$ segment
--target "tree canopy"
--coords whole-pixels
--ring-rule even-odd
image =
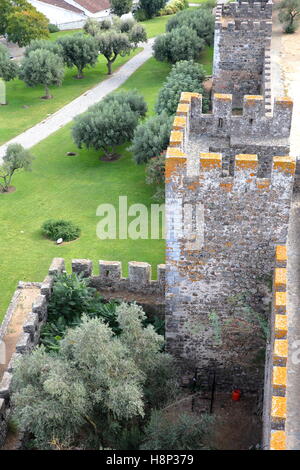
[[[28,86],[33,87],[37,85],[43,85],[45,88],[45,95],[43,98],[47,99],[51,98],[49,90],[49,86],[60,86],[62,83],[64,75],[64,65],[61,57],[48,50],[42,49],[37,49],[33,51],[26,57],[22,60],[20,70],[20,77]]]
[[[49,31],[48,27],[49,21],[43,14],[39,12],[29,3],[25,0],[0,0],[0,9],[1,13],[0,18],[0,34],[6,35],[7,39],[12,42],[16,43],[21,47],[28,45],[32,39],[47,37],[49,35]]]
[[[13,143],[8,145],[6,152],[3,158],[3,162],[0,166],[0,188],[2,192],[7,192],[13,176],[16,171],[24,169],[25,170],[30,170],[33,157],[29,151],[25,149],[21,145],[17,143]]]
[[[83,78],[83,71],[86,66],[91,66],[95,65],[98,59],[98,52],[97,45],[95,41],[92,37],[82,35],[84,34],[78,34],[68,35],[58,39],[58,43],[62,49],[62,56],[66,65],[70,67],[76,66],[77,70],[77,78]]]
[[[101,102],[96,104],[89,108],[87,112],[77,117],[72,130],[74,140],[79,149],[83,146],[97,150],[103,150],[107,159],[115,157],[116,147],[132,139],[134,130],[137,126],[139,117],[144,115],[146,111],[146,105],[143,99],[133,91],[130,92],[118,93],[110,95]]]
[[[121,16],[130,12],[132,8],[133,2],[133,0],[110,0],[112,13],[116,15]]]
[[[155,58],[160,61],[166,61],[172,63],[183,60],[193,60],[198,58],[205,45],[205,41],[197,36],[197,32],[185,25],[184,25],[173,29],[169,32],[159,36],[156,39],[153,48]]]
[[[130,149],[133,153],[134,158],[137,163],[144,163],[153,157],[158,157],[162,152],[166,150],[169,143],[170,135],[173,121],[173,117],[168,116],[164,111],[163,113],[150,118],[146,121],[139,124],[135,131]]]
[[[146,317],[141,307],[134,304],[121,303],[117,308],[117,319],[121,332],[118,336],[99,318],[89,318],[84,316],[80,325],[68,330],[56,354],[48,354],[43,346],[36,348],[31,354],[27,354],[18,359],[13,378],[13,393],[12,398],[15,418],[22,429],[29,429],[34,434],[36,447],[42,449],[65,448],[75,446],[82,448],[108,449],[119,449],[125,431],[132,435],[137,427],[143,426],[146,413],[150,406],[164,405],[168,396],[173,396],[175,388],[173,359],[167,354],[162,352],[163,337],[157,334],[152,325],[144,326]]]
[[[158,99],[156,105],[156,111],[159,113],[165,111],[170,115],[175,115],[181,93],[185,91],[188,92],[197,92],[203,94],[203,81],[206,75],[203,66],[192,61],[184,61],[186,60],[178,62],[173,66],[171,71],[159,92]]]
[[[127,34],[118,32],[116,31],[110,30],[105,33],[100,34],[96,36],[97,45],[99,50],[101,54],[103,54],[107,61],[108,75],[112,74],[112,65],[120,54],[122,56],[128,55],[131,51],[133,47],[129,39]]]

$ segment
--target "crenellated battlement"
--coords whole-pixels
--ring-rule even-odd
[[[239,19],[234,19],[229,21],[215,21],[215,30],[230,32],[234,32],[238,33],[241,31],[246,31],[263,32],[264,35],[271,36],[272,32],[272,21],[258,21],[249,19],[245,20]]]
[[[234,161],[234,176],[224,176],[223,169],[222,155],[218,153],[201,153],[194,159],[189,159],[186,154],[178,148],[169,147],[166,154],[166,180],[168,184],[173,184],[173,191],[177,188],[186,186],[186,191],[188,192],[190,180],[197,181],[198,185],[202,186],[206,189],[219,187],[222,190],[228,192],[237,192],[258,191],[261,193],[281,189],[284,194],[284,186],[287,185],[289,193],[291,192],[296,168],[296,161],[294,157],[288,156],[274,156],[272,160],[272,168],[270,178],[258,178],[259,161],[257,155],[253,154],[240,154],[235,156]]]
[[[255,2],[249,1],[247,2],[231,2],[226,4],[218,5],[217,10],[216,17],[227,16],[231,16],[237,18],[251,18],[272,19],[272,9],[273,5],[272,1],[262,2]]]
[[[187,158],[193,160],[201,151],[223,153],[223,170],[226,166],[232,175],[234,164],[234,155],[239,154],[256,153],[259,158],[261,169],[259,176],[266,177],[271,170],[270,163],[273,155],[283,156],[289,153],[289,138],[292,118],[293,102],[289,97],[275,98],[272,112],[266,112],[266,103],[264,97],[260,95],[244,95],[242,110],[237,113],[233,108],[232,95],[215,93],[213,97],[213,108],[211,113],[206,114],[202,112],[202,96],[197,93],[182,93],[174,121],[169,144],[170,148],[177,149],[186,154]],[[269,141],[272,141],[272,147],[270,147]]]

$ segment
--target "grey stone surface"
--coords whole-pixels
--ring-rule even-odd
[[[249,2],[235,2],[217,6],[214,51],[213,91],[219,93],[233,93],[233,107],[241,107],[244,95],[268,94],[265,92],[270,89],[269,75],[270,59],[268,54],[270,46],[272,27],[272,1],[266,4],[259,2],[255,3]]]

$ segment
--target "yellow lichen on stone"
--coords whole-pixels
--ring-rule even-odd
[[[214,96],[215,99],[219,100],[228,101],[232,101],[232,94],[227,94],[215,93]]]
[[[276,268],[275,271],[275,280],[274,280],[276,289],[277,288],[280,287],[286,287],[287,279],[287,269],[285,268]]]
[[[198,93],[188,92],[182,92],[181,95],[180,99],[180,103],[190,103],[193,97],[194,98],[200,98],[202,95]]]
[[[173,123],[173,130],[176,131],[180,130],[185,129],[187,122],[186,123],[186,118],[182,116],[175,116]]]
[[[183,141],[183,132],[177,131],[173,131],[171,132],[170,141],[170,146],[173,147],[180,147]]]
[[[263,96],[259,95],[245,95],[244,98],[244,102],[245,106],[252,106],[259,102],[263,101]]]
[[[285,107],[292,107],[293,105],[293,100],[289,97],[279,97],[275,98],[275,103],[278,104],[279,104]]]
[[[288,326],[287,321],[287,315],[276,314],[275,317],[275,334],[276,338],[282,338],[286,336],[287,334],[287,330]]]
[[[283,391],[286,389],[287,377],[287,368],[285,367],[275,366],[274,368],[273,366],[273,371],[272,384],[274,389]]]
[[[190,106],[187,104],[182,104],[180,103],[177,108],[177,109],[176,115],[179,116],[185,115],[184,116],[188,115],[188,114],[190,110]]]
[[[270,450],[286,450],[286,435],[285,431],[279,430],[275,430],[277,431],[272,431],[271,435],[270,446]]]
[[[286,419],[286,397],[277,396],[273,396],[272,398],[271,413],[272,418],[276,420],[282,420]]]
[[[258,180],[257,181],[256,185],[259,190],[269,189],[270,187],[270,183],[271,185],[270,179],[264,179],[262,178]]]
[[[275,292],[275,308],[278,309],[284,307],[285,309],[286,305],[286,292]]]
[[[231,192],[233,188],[233,183],[220,183],[220,188],[224,189],[227,192]]]
[[[253,154],[239,154],[235,156],[235,165],[237,169],[251,169],[255,170],[257,168],[258,164],[258,159],[257,155]]]
[[[282,172],[289,174],[293,174],[295,173],[296,163],[295,157],[289,156],[274,156],[273,159],[273,169]]]
[[[279,245],[277,246],[276,247],[276,261],[281,262],[287,261],[287,249],[285,245]]]
[[[166,182],[169,182],[172,176],[176,175],[181,173],[181,172],[184,168],[186,164],[186,158],[181,157],[169,157],[171,158],[166,158],[165,173],[165,178]]]
[[[288,355],[288,341],[285,339],[275,339],[274,343],[274,347],[273,362],[276,365],[286,365],[286,363]]]
[[[222,166],[222,155],[218,153],[200,153],[200,155],[201,169],[206,170],[212,169],[215,168],[221,168]]]

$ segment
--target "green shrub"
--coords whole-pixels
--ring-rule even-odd
[[[60,30],[57,25],[49,23],[48,25],[48,29],[50,33],[52,33],[59,32]]]
[[[188,0],[173,0],[165,6],[161,11],[160,9],[159,15],[162,16],[171,15],[188,8],[189,4]]]
[[[168,420],[165,414],[161,411],[154,410],[151,415],[151,419],[145,431],[145,439],[141,449],[144,450],[186,450],[209,449],[208,440],[211,435],[212,431],[213,418],[206,414],[200,416],[196,416],[186,413],[179,414],[174,421]]]
[[[198,8],[195,10],[189,9],[181,11],[171,18],[169,20],[166,27],[166,31],[170,32],[175,29],[185,26],[189,28],[195,32],[199,38],[205,41],[207,45],[211,45],[213,43],[214,29],[214,25],[215,19],[211,12],[208,8]]]
[[[81,231],[79,227],[69,221],[63,220],[48,220],[42,225],[42,229],[43,235],[50,239],[55,241],[61,238],[65,241],[71,241],[77,239],[80,235]]]

